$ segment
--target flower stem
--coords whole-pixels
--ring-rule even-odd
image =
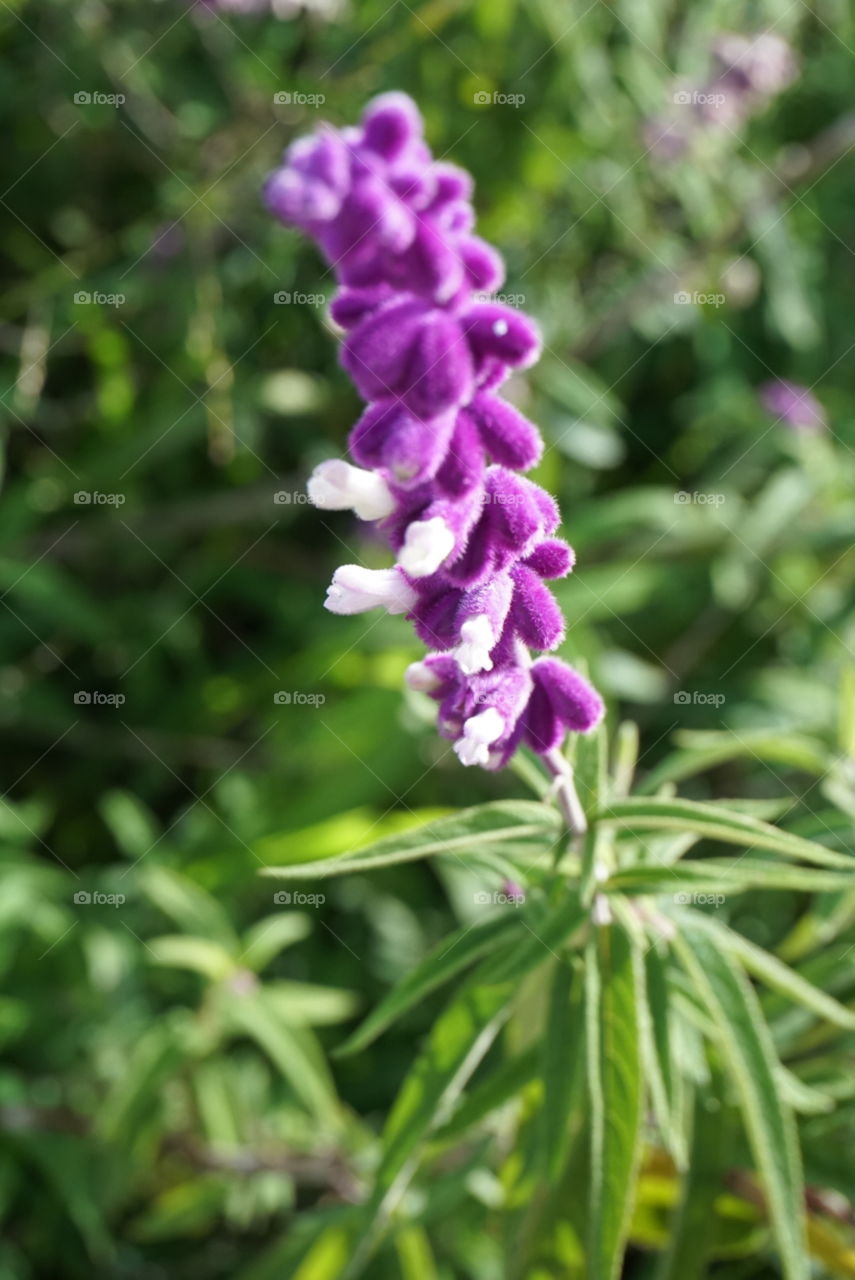
[[[588,829],[587,820],[576,790],[573,768],[559,750],[555,749],[544,755],[544,760],[549,771],[553,777],[553,789],[557,803],[567,824],[568,830],[575,841],[584,836]]]

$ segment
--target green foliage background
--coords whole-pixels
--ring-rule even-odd
[[[3,137],[2,494],[0,513],[0,702],[3,726],[0,1144],[0,1277],[90,1276],[323,1280],[344,1273],[348,1235],[336,1235],[377,1161],[375,1136],[443,1000],[431,993],[363,1054],[331,1059],[346,1032],[454,925],[478,922],[503,877],[485,865],[416,862],[304,886],[309,902],[282,901],[261,867],[336,855],[462,807],[528,795],[524,778],[462,770],[400,681],[417,648],[400,618],[333,618],[321,608],[325,582],[343,559],[383,564],[385,552],[345,517],[312,510],[297,499],[312,464],[340,452],[359,409],[320,306],[275,303],[275,293],[331,296],[332,281],[313,248],[271,221],[258,191],[284,144],[322,119],[352,122],[372,93],[403,87],[419,101],[434,151],[474,171],[481,232],[507,256],[508,285],[544,328],[545,357],[516,390],[549,445],[536,479],[558,494],[579,567],[559,593],[571,624],[564,655],[587,666],[617,718],[638,722],[643,786],[685,777],[682,793],[701,801],[738,797],[832,850],[850,851],[855,798],[853,551],[855,468],[851,94],[855,19],[845,0],[571,5],[555,0],[353,0],[334,20],[198,17],[176,0],[12,0],[0,6]],[[501,1123],[447,1148],[396,1239],[371,1262],[372,1277],[493,1279],[582,1275],[570,1221],[550,1257],[510,1255],[497,1226],[518,1131]],[[743,130],[708,128],[688,158],[668,165],[643,141],[643,120],[670,108],[676,79],[702,84],[716,33],[768,30],[788,38],[802,62],[796,83]],[[742,936],[815,965],[814,981],[846,1002],[855,995],[855,900],[850,892],[734,896],[723,914]],[[855,1276],[852,1145],[852,1031],[834,1040],[837,1111],[801,1119],[807,1181],[844,1199],[820,1203],[809,1242],[819,1273]],[[730,1173],[712,1240],[713,1274],[737,1279],[778,1275],[761,1206],[739,1178],[751,1159],[722,1123]],[[650,1141],[624,1274],[653,1276],[678,1192],[670,1157]],[[812,386],[829,414],[826,433],[798,436],[759,407],[757,386],[776,375]],[[521,1053],[546,997],[537,981],[507,1032]],[[823,1060],[829,1029],[819,1022],[798,1050]],[[675,303],[682,292],[725,296],[722,306]],[[78,93],[124,94],[123,105],[74,102]],[[323,107],[275,102],[280,93],[325,96]],[[74,301],[80,292],[125,296],[118,306]],[[586,1174],[569,1165],[564,1193],[578,1198]],[[122,504],[75,502],[78,492],[121,495]],[[520,106],[475,101],[492,92],[524,95]],[[120,904],[74,901],[78,893],[124,896]],[[80,692],[122,696],[123,705],[74,699]]]

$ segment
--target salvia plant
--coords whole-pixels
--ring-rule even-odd
[[[823,822],[807,836],[776,822],[787,802],[683,799],[676,784],[744,750],[725,733],[689,746],[637,783],[637,733],[628,723],[607,740],[601,699],[582,674],[552,654],[564,641],[563,617],[545,581],[567,575],[573,564],[553,498],[524,475],[542,456],[540,433],[512,403],[506,378],[536,361],[540,340],[531,320],[491,298],[502,282],[502,260],[473,230],[472,185],[466,172],[430,156],[416,105],[401,93],[371,101],[358,127],[323,127],[292,144],[265,189],[269,209],[317,241],[340,286],[330,312],[342,336],[341,362],[368,405],[349,437],[351,458],[321,463],[308,483],[316,507],[349,511],[383,531],[396,558],[389,568],[346,565],[335,572],[326,607],[342,615],[379,607],[408,618],[430,652],[407,671],[409,686],[439,703],[439,729],[463,765],[516,769],[532,790],[532,800],[501,800],[463,810],[348,854],[272,868],[273,875],[312,882],[435,858],[473,883],[492,885],[496,911],[468,920],[399,981],[339,1050],[362,1055],[390,1026],[446,986],[451,996],[404,1079],[379,1143],[355,1156],[361,1190],[349,1207],[317,1211],[299,1275],[368,1275],[391,1242],[409,1275],[433,1275],[430,1242],[447,1208],[467,1196],[506,1213],[503,1275],[615,1280],[630,1238],[657,1246],[656,1280],[688,1280],[705,1275],[733,1194],[787,1280],[807,1280],[812,1257],[829,1259],[836,1247],[810,1214],[822,1193],[805,1185],[797,1124],[828,1116],[851,1087],[804,1056],[809,1045],[832,1045],[855,1028],[855,1012],[827,991],[829,971],[799,920],[774,953],[743,936],[716,910],[739,895],[794,890],[823,895],[829,942],[847,926],[854,861],[836,827]],[[664,1235],[651,1208],[650,1181],[676,1172],[681,1188]],[[791,748],[755,735],[751,754],[773,760]]]

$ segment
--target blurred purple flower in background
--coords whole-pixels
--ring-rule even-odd
[[[767,411],[792,428],[800,431],[815,432],[826,428],[826,418],[824,408],[808,388],[789,381],[776,379],[767,382],[761,386],[759,393],[761,402]]]
[[[439,728],[464,764],[501,769],[523,742],[542,755],[561,786],[570,771],[559,749],[567,731],[586,732],[600,722],[603,702],[583,677],[554,657],[532,658],[530,650],[554,650],[564,638],[564,620],[546,581],[564,576],[573,568],[573,550],[554,535],[560,519],[552,496],[518,473],[534,466],[542,454],[541,434],[497,390],[511,372],[529,367],[539,355],[540,339],[532,320],[488,297],[505,279],[501,257],[473,232],[472,181],[468,172],[434,159],[423,138],[421,114],[408,96],[392,92],[370,102],[360,126],[337,130],[327,125],[292,144],[265,187],[266,201],[273,214],[317,240],[341,287],[330,310],[344,334],[340,360],[369,405],[350,433],[350,452],[358,467],[335,458],[318,466],[309,483],[310,498],[319,508],[352,510],[362,519],[380,521],[398,561],[393,568],[374,570],[347,564],[336,571],[325,602],[331,611],[349,615],[379,606],[410,617],[420,638],[435,652],[410,667],[406,680],[439,703]]]
[[[674,160],[686,154],[695,140],[711,129],[735,131],[764,108],[795,79],[799,67],[792,48],[781,37],[767,32],[753,37],[729,33],[720,34],[712,44],[713,69],[709,77],[699,84],[680,82],[673,92],[673,106],[646,121],[642,130],[645,145],[662,160]]]

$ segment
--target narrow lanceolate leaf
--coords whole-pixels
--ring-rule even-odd
[[[493,851],[523,859],[544,854],[554,843],[560,833],[560,820],[554,809],[534,801],[500,801],[464,810],[449,817],[437,819],[415,830],[386,838],[364,848],[333,858],[304,863],[264,868],[261,874],[293,879],[318,879],[360,871],[366,871],[434,856],[485,857]]]
[[[407,1076],[398,1094],[382,1136],[382,1153],[376,1177],[372,1204],[377,1213],[387,1216],[404,1190],[426,1135],[449,1115],[467,1081],[489,1048],[509,1012],[515,984],[510,982],[484,986],[477,972],[457,994],[434,1025],[425,1047]]]
[[[515,1057],[508,1059],[496,1068],[491,1075],[465,1094],[449,1119],[435,1135],[433,1140],[439,1143],[452,1143],[457,1141],[472,1127],[516,1096],[538,1076],[541,1066],[539,1046],[531,1046]]]
[[[628,894],[670,894],[678,905],[686,902],[690,894],[741,893],[754,889],[823,893],[855,887],[855,876],[849,872],[835,872],[777,863],[745,856],[737,859],[706,858],[671,866],[638,865],[625,867],[613,874],[603,887],[604,891]]]
[[[780,1254],[786,1280],[807,1280],[808,1270],[803,1221],[803,1179],[795,1125],[789,1106],[783,1101],[778,1080],[779,1063],[757,999],[749,982],[726,951],[718,949],[704,930],[692,928],[684,922],[672,943],[715,1024],[722,1055],[739,1092],[743,1118],[758,1169],[765,1186],[770,1221]]]
[[[607,742],[603,727],[594,734],[579,738],[576,749],[576,783],[581,803],[586,814],[593,814],[605,804],[607,780]],[[605,840],[605,831],[600,823],[591,822],[582,843],[581,857],[580,890],[583,903],[589,905],[593,898]]]
[[[715,1202],[723,1187],[722,1155],[725,1149],[725,1119],[719,1105],[713,1107],[705,1089],[696,1094],[692,1123],[691,1150],[683,1180],[681,1200],[671,1229],[668,1249],[663,1254],[654,1280],[705,1280],[716,1233]]]
[[[525,909],[514,913],[519,922],[519,932],[509,945],[505,945],[486,960],[483,969],[485,982],[498,983],[510,980],[517,982],[528,973],[551,958],[558,959],[562,948],[587,921],[587,915],[577,894],[568,894],[561,901],[537,912]]]
[[[630,1222],[639,1149],[642,1108],[642,1077],[636,980],[630,939],[619,925],[601,927],[588,947],[586,969],[588,1069],[592,1140],[590,1240],[590,1280],[614,1280],[619,1273]]]
[[[652,946],[643,955],[635,954],[639,973],[639,1004],[642,1051],[655,1115],[661,1134],[678,1167],[685,1167],[687,1157],[680,1112],[683,1103],[682,1076],[676,1067],[671,1035],[669,997],[665,964]]]
[[[550,1182],[558,1177],[566,1156],[571,1130],[571,1116],[573,1101],[583,1066],[585,1015],[584,993],[582,976],[564,962],[555,967],[551,986],[541,1064],[544,1093],[540,1118],[541,1128],[538,1150],[542,1170]]]
[[[847,868],[855,874],[855,858],[826,848],[755,818],[712,803],[658,797],[616,800],[600,809],[599,821],[636,831],[647,830],[672,830],[693,831],[707,838],[751,849],[769,850],[790,858],[821,866]]]
[[[433,991],[477,959],[509,937],[516,935],[518,942],[525,929],[512,914],[497,917],[480,926],[465,926],[443,939],[381,1002],[338,1050],[336,1054],[342,1056],[363,1050],[377,1038],[389,1025]]]
[[[692,927],[701,929],[722,948],[726,949],[754,976],[793,1001],[812,1011],[818,1016],[846,1029],[855,1029],[855,1013],[831,996],[819,989],[773,955],[743,937],[721,922],[697,912],[691,913]]]
[[[234,1026],[256,1042],[277,1065],[295,1093],[312,1113],[326,1125],[338,1115],[334,1086],[322,1055],[316,1049],[316,1043],[303,1030],[287,1024],[269,1001],[266,992],[262,989],[229,1002],[229,1013]]]
[[[722,762],[740,757],[777,763],[821,776],[825,773],[830,762],[828,752],[821,741],[795,735],[770,734],[766,731],[742,733],[737,737],[730,732],[684,731],[675,735],[676,743],[683,749],[670,755],[644,778],[640,790],[646,794],[652,794],[665,782],[676,781],[705,771]]]

